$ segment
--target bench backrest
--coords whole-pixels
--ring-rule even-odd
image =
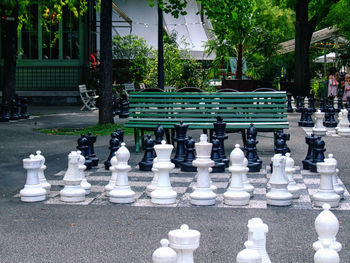
[[[79,86],[79,92],[82,93],[86,93],[87,91],[86,85],[84,84],[80,85]]]
[[[169,92],[165,93],[161,92],[131,92],[129,97],[130,107],[130,113],[129,122],[138,121],[154,123],[158,122],[171,124],[181,121],[194,124],[199,123],[204,123],[211,124],[216,121],[216,116],[222,116],[227,123],[244,123],[248,125],[253,122],[254,123],[271,124],[281,122],[287,122],[286,101],[286,92],[214,92],[216,93],[205,92],[173,93]]]

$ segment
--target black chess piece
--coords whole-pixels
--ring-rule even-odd
[[[325,146],[325,142],[320,138],[322,137],[317,137],[315,141],[314,140],[313,157],[312,161],[309,166],[311,172],[317,172],[317,163],[320,162],[324,162],[325,157],[324,154],[325,150],[326,152]]]
[[[85,134],[81,134],[81,137],[77,140],[77,144],[78,144],[76,148],[81,151],[81,156],[82,154],[85,158],[85,162],[84,165],[85,165],[87,170],[91,169],[92,167],[92,160],[89,158],[88,151],[89,146],[88,145],[89,143],[87,138]]]
[[[305,137],[305,141],[308,146],[308,149],[307,154],[305,158],[302,162],[303,164],[303,168],[304,170],[308,170],[310,169],[310,165],[313,161],[313,152],[315,140],[318,138],[312,134],[309,136]]]
[[[118,97],[114,96],[112,97],[113,109],[113,115],[115,116],[120,114],[121,112],[121,108],[120,99]]]
[[[312,112],[316,112],[315,103],[314,93],[310,93],[309,96],[309,108],[310,108]]]
[[[10,120],[16,120],[20,119],[19,112],[19,107],[16,99],[15,98],[11,100],[10,109]]]
[[[291,112],[289,113],[293,112],[292,103],[292,93],[288,92],[287,95],[287,112]]]
[[[226,163],[222,162],[222,159],[220,155],[220,142],[218,139],[214,138],[213,137],[212,143],[211,160],[213,160],[215,163],[213,167],[212,165],[212,172],[217,173],[225,172]]]
[[[340,112],[343,108],[344,110],[342,98],[340,97],[338,97],[338,112]]]
[[[186,156],[184,160],[185,161],[180,164],[181,170],[181,171],[188,172],[196,172],[198,168],[192,165],[192,161],[195,160],[195,142],[192,138],[192,136],[188,136],[188,137],[185,143],[186,151]]]
[[[121,111],[119,115],[119,118],[128,118],[129,116],[129,103],[127,99],[123,99],[121,105]]]
[[[249,128],[248,128],[246,132],[247,136],[248,138],[248,136],[252,136],[254,140],[256,140],[257,134],[257,129],[253,126],[255,125],[251,123]]]
[[[93,167],[98,166],[99,159],[96,155],[94,151],[94,144],[96,141],[97,137],[96,135],[92,135],[91,132],[88,132],[88,135],[85,137],[87,138],[89,143],[88,144],[88,154],[89,158],[92,162],[92,165]]]
[[[155,140],[155,144],[161,144],[162,141],[164,136],[165,131],[164,130],[160,123],[159,122],[155,131],[154,130]]]
[[[304,127],[306,119],[306,115],[307,109],[303,107],[301,107],[299,112],[301,112],[301,116],[299,121],[298,122],[298,126],[303,127]]]
[[[121,142],[120,142],[118,138],[118,134],[117,132],[113,132],[112,134],[111,132],[111,138],[109,142],[109,147],[110,153],[106,161],[104,162],[105,170],[109,170],[109,169],[111,165],[111,160],[114,156],[116,152],[120,147]]]
[[[330,109],[326,107],[324,113],[325,111],[325,117],[323,123],[323,124],[326,128],[329,123],[330,116],[329,113],[328,109]]]
[[[185,146],[184,144],[187,139],[186,137],[186,133],[188,128],[188,125],[187,124],[183,124],[182,120],[180,123],[180,124],[173,125],[175,126],[176,138],[173,140],[177,142],[177,146],[175,155],[173,159],[170,160],[176,165],[174,166],[178,168],[180,167],[180,163],[184,162],[185,156]]]
[[[283,130],[279,130],[276,132],[274,132],[275,143],[274,150],[275,154],[281,153],[280,154],[284,155],[288,152],[290,152],[290,150],[288,146],[287,145],[287,141],[290,140],[290,134],[284,133]]]
[[[296,98],[297,102],[296,103],[296,112],[301,112],[302,107],[303,109],[304,103],[304,97],[298,96]]]
[[[320,107],[319,108],[321,112],[325,112],[325,99],[324,98],[320,98]]]
[[[21,97],[20,100],[20,106],[21,104],[20,112],[21,118],[26,119],[30,118],[29,117],[28,108],[28,99],[25,97]]]
[[[217,121],[213,123],[214,127],[214,137],[219,140],[220,144],[220,147],[219,152],[222,159],[222,162],[225,163],[225,167],[228,167],[229,165],[229,159],[226,157],[225,150],[224,142],[227,138],[228,140],[228,135],[224,132],[226,132],[226,122],[224,122],[222,117],[221,116],[217,116]]]
[[[124,142],[124,130],[122,129],[118,129],[114,132],[116,132],[118,140],[119,140],[119,144],[120,143]]]
[[[155,155],[154,146],[154,142],[150,135],[147,135],[147,139],[146,137],[144,144],[145,146],[145,152],[143,158],[139,164],[139,170],[142,171],[152,171],[153,161],[156,156]]]
[[[337,122],[335,120],[335,111],[333,107],[330,106],[327,108],[328,118],[325,122],[324,126],[326,127],[330,127],[333,128],[337,126]]]
[[[314,125],[314,121],[313,123],[312,116],[313,112],[311,108],[307,108],[305,111],[305,119],[303,128],[304,127],[313,127]]]
[[[262,166],[262,162],[260,161],[259,163],[259,158],[258,158],[256,145],[258,144],[258,141],[255,140],[252,136],[253,135],[248,135],[248,136],[245,149],[246,152],[245,155],[248,161],[248,164],[249,172],[259,172]]]
[[[2,104],[0,114],[0,122],[8,122],[10,120],[9,109],[8,101],[4,101]]]

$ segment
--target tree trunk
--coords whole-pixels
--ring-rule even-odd
[[[100,41],[100,56],[101,60],[100,69],[100,74],[99,115],[99,124],[113,123],[112,96],[112,0],[102,0],[101,4]]]
[[[18,14],[18,7],[16,6],[11,17],[6,18],[9,19],[14,18],[14,21],[10,20],[2,20],[2,27],[3,31],[2,36],[2,42],[4,46],[5,51],[3,55],[4,57],[3,85],[2,90],[2,102],[8,101],[9,103],[13,99],[16,92],[16,66],[17,44],[17,36]]]
[[[240,44],[238,44],[238,49],[237,62],[236,75],[236,79],[242,79],[242,75],[243,61],[243,46],[240,42]]]
[[[164,64],[163,45],[163,12],[158,3],[158,88],[164,90]]]
[[[315,25],[308,20],[308,1],[299,0],[296,5],[296,12],[295,35],[295,65],[294,88],[293,95],[305,95],[309,93],[310,89],[310,79],[309,56],[309,49],[311,38],[315,28]]]

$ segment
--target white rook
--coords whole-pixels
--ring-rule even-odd
[[[38,172],[39,179],[40,183],[45,190],[46,190],[48,196],[50,194],[51,184],[48,183],[45,177],[44,171],[45,171],[47,167],[46,168],[45,161],[45,157],[42,155],[40,150],[39,150],[37,151],[36,152],[36,156],[34,157],[41,159],[42,161],[41,167],[40,168]]]
[[[314,113],[315,120],[315,124],[313,128],[312,127],[312,132],[314,135],[321,136],[325,136],[326,134],[326,129],[323,124],[324,119],[325,115],[325,113],[320,111],[321,110],[316,110],[318,111]]]
[[[266,235],[268,232],[268,226],[265,224],[263,222],[260,218],[253,218],[248,221],[248,240],[253,242],[253,245],[252,249],[257,250],[262,259],[262,263],[271,263],[271,261],[268,254],[266,250]]]
[[[196,230],[189,229],[188,225],[184,224],[179,229],[173,230],[168,233],[168,238],[170,243],[170,247],[176,251],[177,255],[177,263],[193,263],[194,261],[193,256],[193,252],[199,247],[200,239],[200,232]]]
[[[343,198],[345,189],[339,184],[338,178],[337,174],[339,173],[339,169],[337,167],[337,161],[333,156],[333,154],[329,154],[327,159],[325,159],[326,162],[330,162],[336,164],[336,170],[334,174],[332,175],[332,179],[333,185],[335,192],[339,195],[341,199]]]
[[[338,124],[337,129],[336,129],[338,134],[342,136],[350,136],[350,130],[349,126],[350,124],[348,118],[348,113],[347,109],[342,109],[340,113],[338,114],[342,117],[341,118]]]
[[[27,174],[26,183],[24,187],[20,192],[21,201],[26,202],[36,202],[45,200],[46,195],[46,191],[42,186],[40,183],[38,173],[42,165],[42,160],[41,158],[37,158],[33,155],[29,155],[31,156],[28,158],[23,159],[23,167],[27,170]]]

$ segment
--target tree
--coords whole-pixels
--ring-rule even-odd
[[[4,45],[6,51],[4,55],[4,73],[2,102],[11,101],[14,97],[16,90],[16,71],[17,45],[18,35],[24,25],[29,23],[28,15],[28,11],[31,1],[27,0],[1,0],[0,5],[0,9],[1,25],[3,32],[1,41]],[[77,17],[84,14],[87,9],[87,0],[39,0],[38,3],[41,6],[42,26],[48,30],[48,25],[56,23],[62,18],[62,7],[67,6],[70,11]]]

